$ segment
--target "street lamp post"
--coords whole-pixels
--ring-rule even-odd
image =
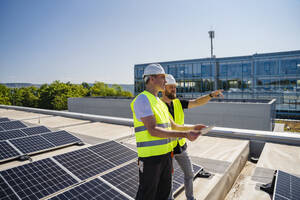
[[[214,57],[213,52],[213,39],[215,36],[215,32],[212,30],[208,31],[208,33],[210,38],[211,44],[211,58],[210,62],[211,68],[211,74],[213,70],[212,69],[212,62]],[[217,83],[218,85],[217,76],[217,66],[215,66],[215,71],[214,69],[215,73],[214,77],[215,81],[214,79],[215,83],[214,86],[214,90],[217,90],[218,88]]]

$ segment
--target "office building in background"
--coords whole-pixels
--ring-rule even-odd
[[[167,73],[172,74],[175,78],[178,84],[177,89],[177,93],[179,97],[188,98],[194,98],[208,93],[216,89],[224,89],[224,93],[225,99],[276,99],[276,117],[281,118],[300,119],[300,50],[292,51],[257,54],[243,56],[216,58],[216,57],[173,61],[163,62],[159,62],[163,67]],[[137,64],[134,67],[134,94],[136,95],[144,90],[144,86],[142,76],[144,69],[149,63]]]

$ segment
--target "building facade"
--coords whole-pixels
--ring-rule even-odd
[[[276,99],[276,113],[278,118],[287,118],[300,119],[300,50],[295,51],[281,52],[259,54],[245,56],[216,58],[209,58],[161,62],[160,63],[168,74],[172,74],[178,83],[177,90],[178,97],[189,98],[194,98],[206,94],[215,89],[224,89],[224,96],[228,99]],[[145,86],[144,85],[142,77],[144,69],[149,63],[137,64],[134,67],[134,79],[135,95],[143,91]]]

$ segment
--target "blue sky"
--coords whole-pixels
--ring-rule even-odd
[[[300,0],[294,0],[228,0],[224,1],[202,0],[155,0],[149,1],[140,0],[0,0],[0,83],[12,82],[49,83],[55,80],[75,83],[101,81],[106,83],[133,84],[133,64],[210,57],[210,44],[208,33],[209,29],[214,29],[216,36],[214,42],[214,54],[219,57],[246,55],[281,51],[300,50]]]

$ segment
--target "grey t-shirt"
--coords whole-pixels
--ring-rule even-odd
[[[152,110],[151,107],[150,103],[146,95],[142,94],[136,98],[134,105],[134,110],[136,117],[140,122],[141,120],[141,118],[144,117],[150,116],[154,115]]]

